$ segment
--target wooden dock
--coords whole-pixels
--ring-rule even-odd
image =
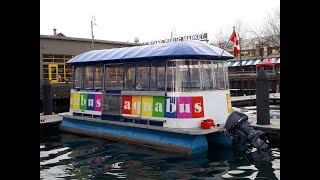
[[[266,125],[261,125],[257,124],[257,118],[258,117],[249,115],[248,118],[248,120],[250,124],[250,126],[256,130],[260,130],[264,132],[267,136],[271,143],[275,145],[280,143],[280,118],[274,118],[270,119],[270,124]]]
[[[257,117],[255,116],[248,116],[248,120],[252,128],[261,130],[266,133],[279,133],[280,135],[280,118],[274,118],[270,119],[270,124],[266,125],[261,125],[257,124]]]
[[[54,124],[59,123],[59,125],[62,121],[62,116],[59,115],[59,114],[56,114],[52,115],[46,115],[40,116],[40,126],[48,124]]]
[[[241,106],[251,106],[256,104],[256,95],[251,95],[247,96],[232,96],[231,98],[231,102],[232,106],[236,107]],[[270,93],[269,96],[270,103],[280,103],[280,93]]]
[[[62,120],[62,116],[58,115],[59,114],[55,114],[53,115],[45,115],[41,116],[40,114],[40,137],[47,136],[54,136],[58,134],[59,134],[59,125],[61,124]]]

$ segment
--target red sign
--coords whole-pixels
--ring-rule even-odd
[[[204,117],[204,112],[203,101],[203,97],[201,96],[197,97],[192,97],[192,118],[199,118]]]
[[[132,104],[132,96],[122,96],[122,114],[131,114]]]

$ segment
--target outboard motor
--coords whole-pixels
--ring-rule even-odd
[[[231,135],[239,133],[240,135],[244,136],[251,145],[256,148],[259,149],[267,148],[269,146],[268,145],[265,141],[260,138],[260,136],[264,134],[262,131],[258,130],[254,130],[250,125],[248,121],[248,116],[242,113],[234,111],[234,112],[231,113],[227,119],[225,127],[227,132]]]

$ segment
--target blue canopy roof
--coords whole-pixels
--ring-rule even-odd
[[[219,60],[223,60],[232,59],[233,55],[217,47],[204,43],[200,41],[182,41],[178,42],[164,43],[162,44],[148,45],[129,47],[108,49],[98,50],[94,50],[80,54],[71,59],[66,63],[71,64],[76,64],[103,63],[120,61],[123,62],[132,62],[144,60],[156,60],[179,59],[196,59]],[[221,57],[222,51],[223,53]]]

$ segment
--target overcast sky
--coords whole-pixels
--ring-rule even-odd
[[[171,38],[171,31],[175,31],[176,36],[181,36],[204,33],[208,33],[208,37],[210,41],[214,40],[216,33],[221,29],[227,34],[231,34],[233,25],[238,20],[253,27],[259,27],[264,20],[268,13],[272,13],[274,9],[280,7],[280,0],[40,0],[40,34],[45,35],[52,35],[54,28],[68,37],[91,38],[91,24],[92,16],[95,16],[97,25],[94,26],[93,32],[96,39],[129,42],[133,42],[135,37],[138,37],[141,43],[143,42]]]

